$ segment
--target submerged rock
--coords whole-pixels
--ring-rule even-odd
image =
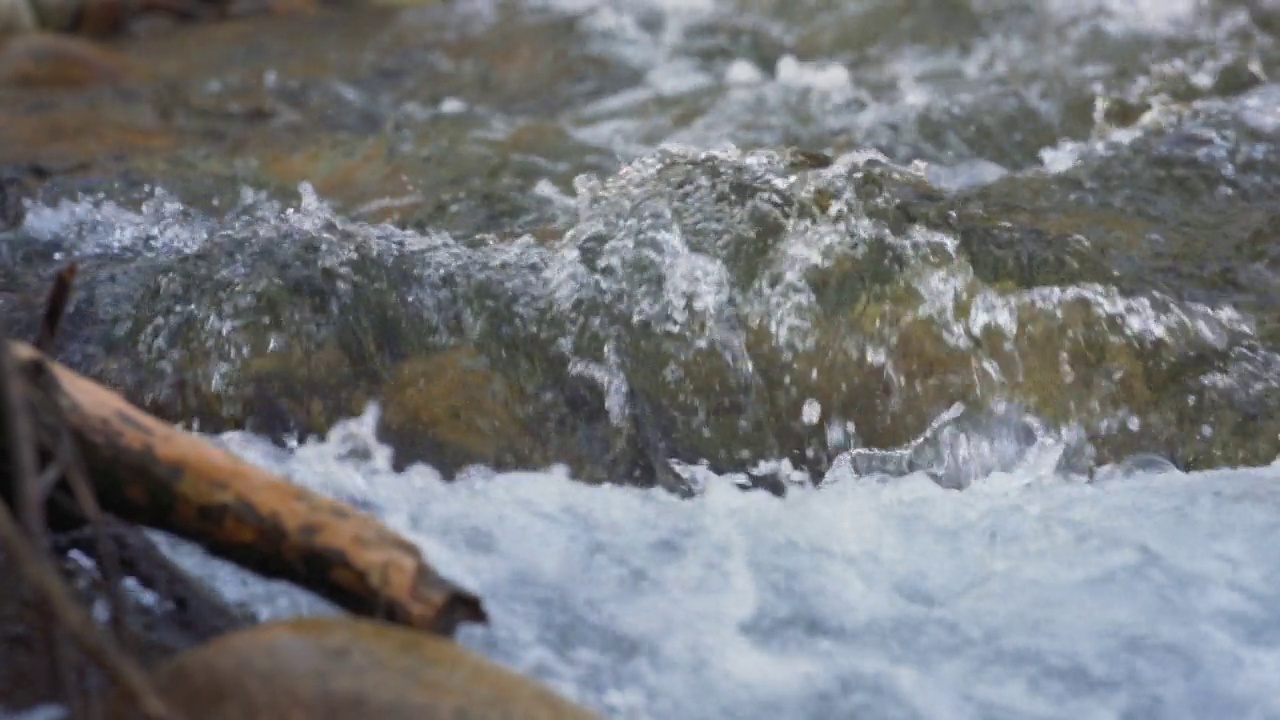
[[[123,55],[86,39],[50,33],[27,33],[0,43],[0,85],[9,85],[35,87],[74,87],[101,84],[110,84],[138,78],[139,70]]]
[[[401,451],[411,457],[429,457],[443,472],[451,473],[468,464],[481,464],[493,467],[511,466],[514,462],[527,461],[545,453],[539,449],[541,439],[525,421],[529,404],[522,389],[488,367],[488,362],[471,347],[460,345],[433,355],[408,360],[395,368],[380,395],[385,403],[382,430]]]

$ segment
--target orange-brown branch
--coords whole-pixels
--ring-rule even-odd
[[[261,573],[294,581],[357,613],[379,617],[449,636],[461,622],[485,622],[485,614],[479,599],[440,576],[425,562],[416,546],[359,510],[295,485],[149,415],[131,405],[118,394],[49,359],[28,344],[10,341],[7,346],[24,378],[52,398],[73,433],[103,507],[126,520],[167,530],[200,543],[213,552]]]

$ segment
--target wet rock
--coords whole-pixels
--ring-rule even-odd
[[[1143,400],[1145,348],[1125,334],[1123,299],[1101,290],[1069,289],[1089,281],[1086,251],[1049,237],[1004,249],[999,231],[951,241],[945,233],[920,231],[920,222],[948,222],[940,194],[896,181],[899,171],[875,166],[802,168],[792,177],[785,158],[762,154],[741,162],[718,156],[664,158],[637,175],[585,192],[585,213],[564,237],[471,243],[408,237],[424,246],[415,252],[393,233],[314,217],[315,205],[288,221],[268,215],[216,232],[217,241],[166,267],[142,300],[124,346],[109,345],[106,357],[143,356],[136,364],[98,360],[95,367],[170,417],[199,418],[205,428],[246,426],[275,436],[316,433],[375,398],[385,403],[382,432],[397,451],[398,463],[427,460],[447,471],[472,463],[521,468],[565,461],[582,478],[652,482],[668,456],[730,469],[759,454],[787,455],[795,465],[820,473],[841,451],[858,446],[892,447],[907,442],[957,399],[978,404],[1001,395],[1065,423]],[[1062,385],[1065,362],[1089,397],[1114,397],[1116,401],[1082,408]],[[978,307],[1010,321],[968,323]],[[405,298],[396,288],[424,288],[428,293]],[[1119,303],[1119,310],[1099,310],[1094,303]],[[1036,288],[1066,285],[1056,296]],[[558,265],[567,250],[575,264]],[[346,258],[326,269],[322,259]],[[214,336],[200,328],[227,327]]]
[[[353,219],[448,231],[462,237],[499,232],[509,237],[552,223],[559,213],[552,200],[531,191],[538,184],[558,180],[567,185],[572,179],[562,166],[543,159],[552,157],[589,163],[583,150],[558,129],[535,123],[517,125],[501,136],[486,130],[485,118],[442,114],[419,120],[402,120],[421,136],[415,142],[400,140],[401,132],[367,135],[336,134],[298,146],[287,140],[257,152],[257,183],[282,193],[304,180],[312,184],[320,195]]]
[[[295,187],[301,182],[310,182],[320,196],[340,207],[345,208],[355,217],[373,222],[403,220],[428,201],[418,189],[414,178],[418,173],[403,161],[403,154],[392,147],[386,137],[371,139],[335,139],[328,142],[314,143],[289,154],[268,152],[262,159],[263,173],[289,187]]]
[[[433,338],[430,316],[419,317],[401,295],[416,283],[413,265],[396,262],[403,248],[344,233],[340,227],[310,218],[292,222],[287,217],[282,225],[250,220],[196,246],[190,253],[144,269],[137,301],[120,319],[130,329],[107,347],[107,357],[97,370],[165,416],[199,419],[209,427],[242,426],[272,435],[316,432],[359,409],[394,363],[416,348],[429,348]],[[135,355],[136,360],[117,364],[109,359],[117,352]]]
[[[210,429],[244,428],[261,433],[277,441],[290,437],[304,438],[322,434],[338,419],[358,414],[375,395],[378,373],[375,366],[358,364],[360,360],[332,336],[323,335],[319,337],[294,337],[274,351],[248,354],[240,364],[224,366],[229,376],[221,387],[208,377],[197,374],[184,374],[172,378],[173,395],[159,395],[152,403],[164,398],[182,403],[179,407],[162,405],[171,416],[189,418]],[[195,350],[192,346],[174,350]]]
[[[431,170],[416,173],[414,188],[425,200],[418,209],[402,221],[407,227],[443,229],[462,237],[497,233],[511,238],[558,221],[560,210],[552,199],[534,189],[552,182],[568,188],[574,174],[569,168],[610,166],[612,162],[592,157],[585,146],[566,137],[563,130],[538,123],[521,124],[501,136],[483,131],[483,118],[461,119],[442,116],[423,126],[424,142],[418,149],[422,163]]]
[[[459,232],[517,234],[553,223],[559,211],[551,197],[534,189],[544,180],[565,189],[582,169],[610,170],[617,157],[570,136],[556,118],[568,104],[616,90],[639,75],[585,46],[575,21],[519,11],[501,14],[500,22],[467,23],[468,11],[433,2],[409,9],[324,7],[289,18],[258,17],[240,22],[190,25],[181,32],[137,38],[109,49],[107,57],[127,56],[126,72],[118,78],[78,59],[0,65],[0,74],[45,86],[0,84],[0,165],[39,165],[58,177],[40,191],[46,200],[103,192],[122,202],[139,204],[156,184],[207,210],[232,206],[245,185],[288,199],[303,179],[350,218]]]
[[[1008,283],[1029,289],[1089,285],[1114,288],[1115,300],[1129,305],[1129,318],[1120,329],[1099,318],[1067,325],[1069,344],[1040,333],[1024,347],[1043,353],[1055,346],[1075,374],[1054,373],[1046,356],[1036,386],[1050,416],[1084,422],[1104,457],[1118,459],[1135,452],[1157,451],[1187,469],[1271,461],[1280,447],[1268,420],[1280,405],[1280,388],[1265,379],[1279,334],[1275,323],[1279,265],[1270,240],[1280,208],[1274,204],[1274,168],[1280,167],[1280,156],[1234,113],[1216,102],[1182,113],[1177,126],[1152,125],[1131,141],[1084,153],[1074,167],[1059,173],[1008,178],[965,194],[956,207],[962,245],[980,279],[993,284]],[[1188,325],[1174,337],[1165,336],[1160,322],[1134,322],[1148,312],[1171,319],[1189,309],[1187,304],[1200,306],[1186,318],[1217,316],[1209,324],[1229,332],[1185,335]],[[1128,347],[1105,337],[1126,332],[1135,337]],[[1059,314],[1067,320],[1081,310],[1068,304]],[[1066,403],[1066,388],[1089,388]],[[1081,410],[1085,397],[1093,408]],[[1234,160],[1224,172],[1225,158]]]
[[[1023,288],[1089,282],[1106,282],[1113,279],[1116,273],[1105,262],[1106,256],[1091,244],[1087,230],[1110,221],[1113,229],[1118,225],[1135,224],[1125,218],[1098,218],[1091,223],[1082,212],[1068,228],[1074,232],[1051,232],[1041,228],[1059,228],[1063,226],[1042,220],[1034,225],[1013,225],[1005,221],[993,221],[989,215],[981,219],[965,217],[960,222],[960,245],[972,264],[975,273],[982,281],[995,285],[1007,283]]]
[[[155,69],[141,86],[3,97],[0,160],[87,166],[78,181],[61,178],[40,188],[45,200],[97,188],[129,208],[146,182],[170,187],[198,217],[145,214],[154,234],[104,224],[96,233],[121,247],[90,251],[81,310],[65,329],[81,364],[172,419],[200,419],[204,428],[249,426],[277,437],[317,432],[373,399],[385,402],[384,430],[406,459],[524,465],[565,460],[592,478],[634,478],[671,456],[733,470],[764,456],[784,456],[816,475],[846,448],[907,443],[956,400],[979,406],[1011,399],[1054,421],[1129,425],[1125,411],[1139,418],[1135,442],[1169,443],[1190,416],[1167,397],[1238,405],[1242,398],[1201,388],[1248,335],[1234,319],[1202,312],[1238,301],[1264,348],[1275,343],[1274,169],[1266,95],[1245,89],[1250,106],[1153,102],[1202,75],[1244,90],[1240,66],[1186,67],[1134,90],[1022,85],[961,77],[956,69],[994,49],[941,31],[982,30],[991,18],[964,6],[894,24],[888,6],[830,13],[799,35],[712,10],[680,29],[659,14],[637,15],[637,44],[668,31],[699,73],[739,52],[779,77],[742,87],[656,96],[628,105],[620,89],[654,90],[622,50],[600,41],[599,18],[436,6],[393,12],[317,12],[288,21],[193,28],[190,37],[147,39],[125,49]],[[676,136],[702,146],[725,138],[885,149],[887,153],[655,153],[615,173],[613,133],[629,122],[645,126],[636,142]],[[271,213],[239,200],[242,184],[284,197],[304,178],[338,210],[321,223],[300,207]],[[903,78],[887,33],[921,33],[946,59]],[[1021,171],[1045,145],[1097,131],[1092,141],[1054,150],[1082,161],[1065,172]],[[954,168],[984,168],[981,179],[947,182],[889,159],[924,158]],[[1111,62],[1148,68],[1150,44],[1095,38]],[[957,88],[918,107],[899,98],[903,80]],[[998,19],[995,30],[1025,30],[1044,16],[1021,10]],[[175,250],[162,239],[194,228],[204,244]],[[485,410],[472,422],[449,414],[462,404]],[[765,2],[760,11],[794,19],[788,5]],[[836,56],[831,67],[807,66],[798,57]],[[32,268],[48,260],[16,238]],[[1116,124],[1131,127],[1121,143],[1101,134]],[[371,228],[342,218],[416,229]],[[334,41],[315,50],[318,31]]]
[[[607,179],[582,178],[567,230],[541,238],[451,237],[344,220],[308,192],[294,209],[257,198],[223,218],[201,215],[157,197],[144,216],[112,230],[119,249],[83,263],[79,305],[63,327],[74,347],[93,349],[69,360],[168,418],[200,421],[202,430],[244,426],[277,438],[318,433],[376,399],[384,405],[381,430],[401,464],[424,459],[449,472],[475,462],[502,468],[566,463],[581,479],[659,484],[669,457],[722,470],[748,470],[760,457],[788,459],[792,467],[818,478],[845,450],[902,448],[958,402],[976,410],[1012,403],[1055,427],[1084,427],[1103,452],[1161,451],[1181,462],[1216,462],[1226,447],[1266,454],[1271,439],[1242,440],[1247,417],[1265,417],[1271,395],[1241,394],[1215,379],[1235,367],[1266,377],[1259,360],[1233,357],[1254,342],[1250,320],[1212,300],[1211,283],[1180,283],[1179,277],[1131,270],[1125,259],[1147,253],[1160,221],[1084,201],[1073,176],[1023,179],[949,195],[931,187],[921,175],[868,154],[797,164],[794,153],[695,153],[673,150],[645,157]],[[1224,429],[1199,444],[1180,440],[1199,410],[1187,408],[1187,397],[1218,409]],[[1260,261],[1268,263],[1266,217],[1253,215],[1246,225]],[[1200,245],[1198,271],[1216,250]]]
[[[792,171],[778,155],[667,154],[639,160],[621,175],[585,190],[578,224],[564,237],[582,260],[579,309],[591,321],[580,324],[574,351],[611,368],[645,404],[675,457],[722,470],[741,469],[745,458],[785,456],[794,466],[819,475],[846,449],[904,447],[956,402],[979,409],[997,401],[1013,403],[1059,427],[1079,425],[1096,434],[1103,454],[1144,443],[1189,462],[1174,440],[1184,423],[1176,405],[1204,392],[1205,377],[1222,372],[1232,351],[1251,341],[1251,324],[1232,309],[1201,304],[1207,298],[1168,294],[1165,278],[1127,276],[1117,256],[1150,222],[1102,211],[1032,216],[1017,214],[985,191],[951,199],[875,158],[844,159],[828,168]]]
[[[5,41],[0,47],[0,84],[33,87],[79,87],[93,85],[118,83],[137,78],[139,72],[125,56],[88,39],[65,35],[41,32],[24,34]]]
[[[1254,67],[1250,67],[1250,63],[1245,58],[1239,58],[1225,66],[1217,73],[1212,90],[1214,95],[1221,96],[1237,95],[1259,85],[1265,80]]]
[[[177,657],[156,671],[154,679],[164,698],[180,712],[191,719],[342,718],[432,719],[439,718],[586,720],[596,716],[536,683],[498,666],[452,642],[393,625],[349,618],[313,618],[274,622],[221,638]],[[122,720],[133,715],[119,702],[109,709],[108,717]]]
[[[380,393],[385,402],[381,431],[397,449],[400,458],[424,458],[448,475],[470,463],[497,467],[535,464],[544,453],[539,451],[540,439],[527,428],[522,417],[530,404],[519,388],[489,368],[486,360],[471,347],[459,346],[437,354],[407,361],[395,369]]]
[[[122,102],[111,88],[84,93],[32,93],[27,88],[0,88],[0,123],[5,129],[0,135],[0,164],[40,168],[42,174],[71,174],[91,171],[106,172],[108,164],[118,171],[122,157],[139,164],[149,156],[174,147],[175,138],[144,103]]]
[[[519,18],[520,22],[501,22],[486,25],[480,32],[464,33],[445,39],[441,49],[457,66],[449,84],[482,89],[477,98],[486,105],[514,114],[544,114],[572,103],[585,103],[618,88],[629,86],[639,79],[639,73],[591,46],[578,28],[581,21],[577,18],[535,14]]]
[[[652,478],[652,468],[621,421],[609,417],[602,389],[575,373],[550,332],[558,325],[538,298],[523,295],[525,288],[544,289],[537,275],[552,249],[531,238],[466,245],[444,235],[424,236],[339,219],[308,189],[300,207],[286,209],[259,198],[224,221],[183,208],[164,195],[147,202],[141,215],[119,211],[115,245],[96,245],[99,217],[90,212],[44,241],[20,235],[12,246],[25,268],[40,264],[52,272],[61,253],[75,253],[82,262],[76,304],[62,323],[63,361],[115,387],[153,413],[210,431],[244,427],[280,441],[322,433],[338,420],[358,413],[372,400],[384,407],[381,435],[392,445],[398,465],[427,460],[447,472],[478,462],[505,469],[567,463],[579,477],[592,481]],[[41,273],[8,274],[0,268],[0,286],[10,281],[28,301],[0,307],[33,333],[43,291]]]

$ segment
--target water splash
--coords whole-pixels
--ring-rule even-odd
[[[288,454],[245,434],[221,436],[228,448],[325,493],[354,496],[421,545],[440,570],[481,594],[493,620],[488,627],[464,629],[461,642],[614,718],[831,717],[861,711],[880,717],[1108,717],[1156,712],[1163,717],[1268,716],[1278,711],[1271,678],[1280,665],[1280,631],[1274,619],[1276,560],[1277,468],[1185,475],[1134,464],[1124,480],[1098,485],[1056,470],[1048,446],[978,480],[964,493],[947,492],[924,473],[908,474],[891,483],[844,481],[816,490],[797,489],[785,498],[739,491],[743,479],[700,470],[704,489],[697,499],[682,502],[661,491],[584,486],[559,473],[486,473],[452,485],[424,465],[394,473],[377,450],[351,455],[352,442],[377,447],[368,414]],[[217,574],[224,594],[270,613],[316,610],[312,601]],[[208,563],[187,556],[184,561],[204,574]]]

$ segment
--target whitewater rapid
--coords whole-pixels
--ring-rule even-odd
[[[388,450],[373,439],[374,411],[336,426],[327,438],[286,451],[242,432],[220,436],[223,445],[312,489],[354,501],[414,540],[443,572],[481,594],[491,617],[490,626],[464,629],[459,639],[493,659],[542,680],[610,718],[875,718],[879,719],[1280,718],[1280,552],[1280,466],[1184,474],[1155,467],[1104,470],[1091,479],[1054,473],[1058,449],[1045,444],[1009,472],[991,473],[963,491],[945,490],[921,473],[895,479],[842,477],[820,489],[792,490],[785,498],[737,489],[731,478],[709,478],[701,496],[685,501],[659,490],[583,485],[558,470],[494,473],[478,468],[451,484],[426,465],[393,471]],[[229,599],[251,605],[263,618],[332,610],[314,598],[206,558],[187,547],[175,547],[175,555],[213,581]]]

